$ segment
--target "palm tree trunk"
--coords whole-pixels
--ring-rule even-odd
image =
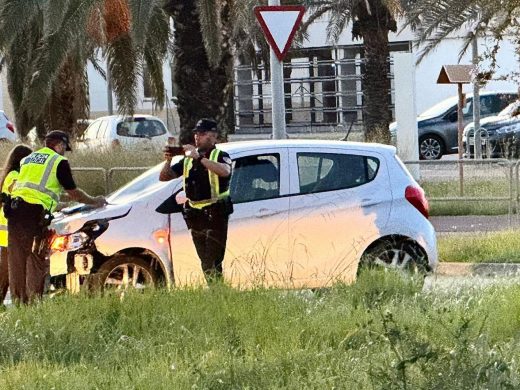
[[[81,118],[87,118],[89,109],[88,90],[87,79],[85,75],[86,64],[80,65],[75,63],[73,58],[69,57],[61,67],[56,81],[53,86],[51,95],[44,120],[45,126],[47,130],[53,130],[58,129],[76,135],[77,125],[77,120]]]
[[[165,7],[165,11],[173,18],[175,26],[174,39],[174,53],[175,59],[173,73],[173,79],[177,86],[177,108],[180,120],[181,130],[179,142],[183,144],[192,142],[192,134],[191,130],[199,118],[212,117],[219,123],[221,139],[226,139],[229,125],[226,120],[228,110],[234,108],[229,103],[229,95],[233,93],[232,84],[233,58],[229,41],[230,37],[224,36],[223,56],[218,67],[213,70],[210,66],[204,47],[198,13],[195,1],[169,0]],[[223,6],[223,13],[230,12]]]
[[[369,142],[375,142],[390,143],[389,125],[391,120],[390,106],[391,102],[391,85],[389,77],[389,65],[388,60],[389,54],[388,35],[390,31],[397,31],[396,21],[385,4],[380,0],[368,0],[365,5],[358,7],[355,11],[357,19],[354,23],[352,32],[354,38],[362,37],[364,45],[365,69],[363,76],[363,86],[364,100],[363,121],[365,132],[365,140]]]
[[[390,92],[391,88],[388,59],[389,55],[388,40],[388,30],[386,30],[375,27],[369,28],[362,32],[364,42],[365,60],[365,71],[363,77],[364,107],[363,116],[363,120],[365,131],[365,139],[369,142],[375,142],[390,143],[389,124],[391,120],[390,104],[391,100]]]

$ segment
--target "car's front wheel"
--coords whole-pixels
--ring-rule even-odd
[[[435,135],[424,135],[419,140],[419,156],[421,160],[435,160],[439,159],[443,156],[445,152],[445,148],[443,140],[439,137]]]
[[[137,257],[121,255],[123,256],[117,256],[103,263],[96,273],[91,275],[88,279],[88,284],[91,289],[103,291],[110,290],[120,290],[135,289],[139,290],[156,286],[158,281],[158,275],[151,265],[141,258]]]
[[[368,248],[361,258],[359,266],[359,270],[370,268],[377,268],[379,267],[401,271],[406,273],[415,274],[426,275],[430,270],[426,254],[420,246],[412,241],[399,239],[386,239],[380,241]]]

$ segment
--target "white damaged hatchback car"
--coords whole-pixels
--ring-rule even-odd
[[[322,287],[355,280],[359,267],[375,265],[409,270],[413,272],[429,272],[437,265],[436,233],[428,218],[428,204],[423,191],[398,158],[394,146],[334,141],[284,140],[238,142],[216,145],[233,158],[233,172],[230,191],[234,204],[234,212],[230,217],[227,249],[223,265],[225,279],[230,285],[240,287],[268,286],[285,288]],[[160,183],[158,177],[162,164],[149,170],[108,197],[108,205],[101,209],[88,209],[86,205],[72,208],[57,216],[51,227],[57,232],[51,242],[50,265],[53,280],[75,290],[82,284],[121,288],[162,284],[170,286],[191,286],[204,284],[205,280],[191,237],[180,212],[181,207],[173,199],[182,197],[182,178]]]

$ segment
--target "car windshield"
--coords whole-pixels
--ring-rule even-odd
[[[159,173],[164,163],[162,163],[148,170],[125,185],[116,191],[107,198],[107,202],[111,204],[119,204],[128,203],[144,193],[165,185],[165,182],[159,182]],[[172,161],[173,164],[181,160],[184,156],[175,156]]]
[[[117,133],[119,136],[134,137],[153,137],[162,135],[166,134],[167,131],[164,125],[159,121],[154,119],[144,118],[135,118],[123,121],[117,124]]]
[[[516,101],[510,104],[499,113],[498,116],[511,116],[518,115],[518,112],[520,108],[520,101]]]
[[[441,115],[445,113],[451,108],[455,106],[457,103],[457,97],[453,97],[442,101],[428,109],[419,115],[421,117],[436,117]]]

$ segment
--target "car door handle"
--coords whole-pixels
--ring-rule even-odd
[[[258,218],[262,218],[275,215],[280,213],[282,211],[277,210],[267,209],[261,209],[257,211],[258,212],[254,215]]]
[[[361,200],[361,206],[363,207],[367,207],[376,205],[382,202],[380,200],[376,200],[368,198],[366,198]]]

